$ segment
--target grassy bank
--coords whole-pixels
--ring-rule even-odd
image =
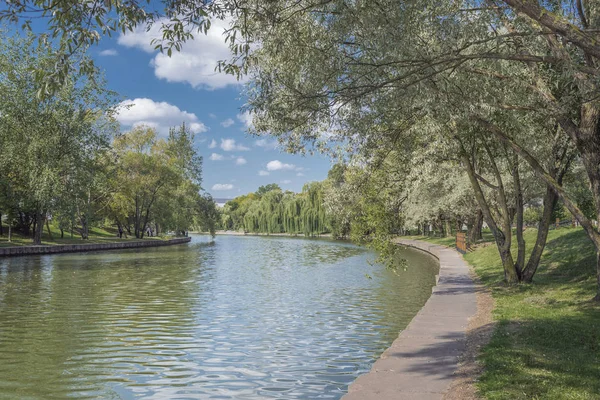
[[[580,229],[564,228],[550,231],[547,246],[534,284],[507,288],[502,282],[503,273],[496,246],[492,243],[481,244],[465,256],[485,285],[490,288],[496,301],[494,318],[499,322],[491,341],[483,350],[481,358],[486,368],[477,386],[483,398],[491,399],[600,399],[600,307],[590,302],[595,293],[595,274],[594,249],[584,232]],[[528,229],[525,234],[528,245],[535,243],[536,230]],[[452,239],[447,243],[438,238],[433,240],[441,244],[452,244]]]
[[[45,226],[42,237],[42,245],[48,245],[71,244],[79,244],[102,243],[141,240],[129,235],[118,239],[117,230],[112,228],[103,228],[95,227],[90,229],[89,236],[87,240],[82,239],[78,232],[73,232],[65,231],[62,239],[59,228],[50,225],[50,236]],[[8,242],[8,227],[3,225],[3,234],[0,238],[0,247],[21,246],[27,246],[32,245],[32,241],[31,237],[27,237],[13,231],[11,242]],[[165,239],[161,237],[145,238],[143,240],[148,240]]]

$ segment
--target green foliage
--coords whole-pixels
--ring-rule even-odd
[[[222,213],[221,223],[224,229],[242,230],[249,232],[270,234],[274,233],[303,234],[307,236],[313,236],[331,232],[330,220],[324,208],[323,184],[319,182],[313,182],[305,185],[301,193],[295,194],[288,191],[284,192],[275,184],[261,186],[257,192],[238,197],[226,203]]]

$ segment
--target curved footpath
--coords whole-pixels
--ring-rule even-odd
[[[433,287],[431,296],[426,303],[399,336],[374,364],[370,372],[360,376],[350,385],[348,394],[343,397],[344,400],[409,400],[426,400],[441,399],[450,387],[458,367],[459,358],[466,349],[466,331],[469,319],[476,314],[477,308],[475,285],[469,274],[469,266],[458,252],[446,247],[415,240],[397,239],[396,243],[425,251],[439,259],[440,267],[437,286]]]
[[[191,237],[185,237],[166,240],[129,241],[123,242],[97,243],[89,244],[50,245],[30,246],[20,246],[0,248],[0,257],[7,256],[16,256],[37,255],[61,253],[97,251],[106,250],[116,250],[136,248],[159,247],[187,243],[191,241]]]

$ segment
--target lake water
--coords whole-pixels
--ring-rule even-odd
[[[372,262],[375,255],[363,248],[347,243],[326,240],[277,237],[218,236],[213,243],[208,236],[194,236],[191,244],[152,249],[11,258],[0,260],[0,399],[85,398],[120,399],[339,399],[358,375],[365,373],[428,299],[438,266],[431,258],[413,249],[403,252],[409,268],[396,274]]]

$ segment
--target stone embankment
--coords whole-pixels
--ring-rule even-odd
[[[185,237],[166,240],[158,240],[130,241],[103,243],[77,244],[57,245],[23,246],[8,247],[0,248],[0,257],[13,256],[39,255],[60,253],[81,252],[128,249],[135,248],[157,247],[181,244],[190,242],[192,237]]]
[[[398,239],[397,244],[413,247],[424,251],[439,259],[440,267],[437,284],[432,290],[432,295],[406,328],[392,344],[373,365],[371,371],[359,377],[350,385],[348,394],[342,400],[440,400],[449,389],[455,377],[459,364],[459,358],[466,350],[466,332],[470,318],[477,312],[476,287],[469,274],[469,267],[458,252],[446,247],[414,240]]]

